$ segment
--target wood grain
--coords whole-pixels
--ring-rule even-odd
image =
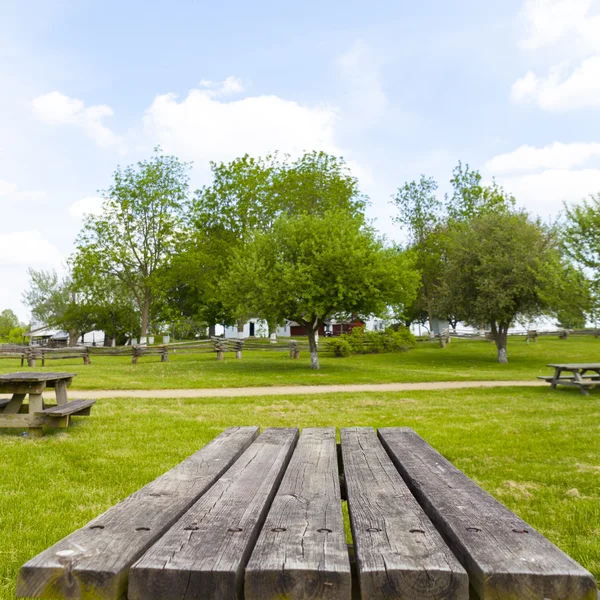
[[[341,444],[351,523],[357,561],[362,600],[380,599],[431,600],[453,599],[468,600],[468,579],[467,574],[407,488],[378,439],[373,428],[355,428],[341,429]]]
[[[246,569],[245,582],[245,600],[273,600],[284,598],[291,600],[350,600],[352,581],[341,504],[335,428],[320,429],[304,429],[274,500],[253,553]]]
[[[57,417],[76,414],[86,410],[96,403],[96,400],[76,400],[62,404],[33,413],[39,415],[44,415],[50,417]]]
[[[272,429],[265,430],[232,467],[131,569],[128,596],[130,600],[178,599],[183,600],[224,600],[242,598],[244,569],[298,438],[298,429]]]
[[[378,430],[380,437],[396,466],[422,506],[444,536],[469,574],[471,584],[483,600],[596,600],[597,589],[592,575],[462,473],[410,428],[386,428]]]
[[[95,600],[118,600],[126,594],[129,567],[213,484],[248,447],[258,434],[258,427],[239,427],[226,430],[194,455],[75,532],[29,561],[20,570],[17,585],[17,597]]]

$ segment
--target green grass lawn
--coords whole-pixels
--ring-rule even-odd
[[[308,352],[303,352],[299,360],[291,360],[286,352],[262,351],[244,352],[243,359],[237,360],[228,352],[224,361],[217,361],[214,354],[186,355],[171,354],[169,363],[160,363],[158,356],[144,357],[134,366],[127,357],[93,357],[93,365],[84,366],[81,360],[49,361],[44,370],[36,366],[36,370],[71,371],[79,373],[72,386],[76,389],[167,389],[291,385],[477,380],[525,380],[552,373],[545,365],[552,362],[579,361],[591,362],[600,361],[600,340],[590,336],[572,337],[567,340],[560,340],[556,337],[540,337],[536,343],[526,344],[523,337],[511,338],[509,342],[509,364],[501,365],[496,362],[495,344],[481,340],[454,340],[444,350],[436,343],[423,342],[410,352],[337,358],[328,353],[323,353],[320,360],[322,368],[318,371],[310,371]],[[18,360],[5,360],[0,361],[0,373],[21,370]]]
[[[289,426],[411,426],[455,464],[600,579],[600,396],[582,397],[575,389],[512,388],[394,393],[342,394],[258,398],[143,400],[114,399],[98,401],[90,417],[77,419],[69,430],[51,433],[40,439],[22,438],[17,431],[0,431],[0,599],[13,598],[16,573],[21,564],[190,455],[225,428],[232,425]],[[511,367],[523,378],[535,368],[533,357],[537,351],[545,364],[556,347],[584,353],[584,345],[566,343],[562,345],[541,343],[536,347],[523,348],[520,360],[513,343],[516,366]],[[474,360],[470,345],[457,346],[444,357],[446,372],[452,356],[461,353],[458,365]],[[415,370],[419,353],[425,361],[441,355],[436,349],[424,348],[397,360],[408,360]],[[483,358],[477,365],[487,364]]]

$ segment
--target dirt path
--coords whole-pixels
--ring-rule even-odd
[[[140,390],[71,390],[69,394],[72,398],[83,399],[126,398],[196,398],[219,397],[264,396],[298,395],[349,392],[399,392],[404,391],[504,387],[512,386],[527,387],[548,386],[544,381],[470,381],[368,384],[294,386],[252,387],[230,388],[184,389]]]

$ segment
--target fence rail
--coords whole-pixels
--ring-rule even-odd
[[[189,342],[179,342],[149,346],[139,345],[112,347],[95,346],[97,347],[80,346],[57,348],[51,348],[35,346],[0,346],[0,358],[15,358],[21,360],[21,366],[36,367],[40,360],[42,368],[49,360],[82,359],[84,365],[90,365],[93,357],[104,356],[110,357],[125,356],[130,356],[132,364],[137,364],[140,357],[150,356],[160,356],[161,362],[168,362],[170,353],[175,354],[192,354],[215,353],[217,360],[223,360],[226,352],[234,353],[236,359],[241,359],[243,350],[256,351],[278,351],[289,352],[291,358],[298,359],[301,351],[308,351],[308,344],[294,340],[272,343],[261,343],[257,341],[248,341],[241,339],[229,339],[214,337],[208,340],[201,340]]]

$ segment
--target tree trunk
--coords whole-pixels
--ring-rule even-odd
[[[146,289],[144,299],[144,303],[142,307],[142,313],[141,328],[140,343],[142,343],[142,339],[147,338],[147,334],[149,322],[150,307],[151,301],[150,295],[150,291]]]
[[[319,324],[317,319],[307,327],[311,362],[311,369],[317,370],[320,369],[318,353],[317,338]]]
[[[78,338],[80,337],[79,331],[75,329],[70,329],[69,332],[69,346],[72,347],[77,345]]]
[[[216,336],[216,324],[214,323],[210,323],[209,326],[209,338],[212,338]]]
[[[501,325],[497,326],[493,321],[491,325],[492,335],[497,348],[497,357],[498,363],[508,363],[507,354],[507,336],[508,326]]]
[[[238,339],[242,339],[244,336],[244,327],[245,321],[241,318],[237,320],[237,325]]]
[[[428,316],[429,328],[430,336],[433,335],[433,317],[432,312],[431,303],[428,298],[427,303],[427,308]]]

